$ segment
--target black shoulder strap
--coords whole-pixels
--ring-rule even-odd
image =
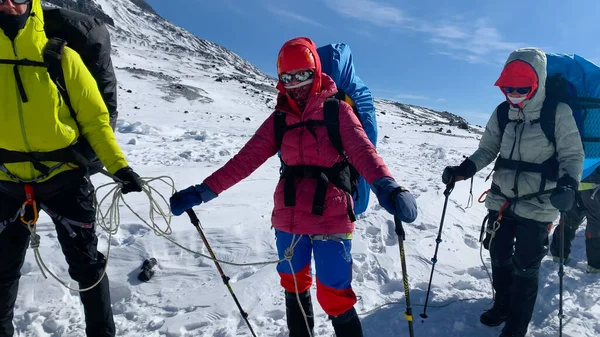
[[[65,46],[67,45],[66,41],[58,38],[50,38],[44,50],[43,56],[46,67],[51,79],[54,83],[59,91],[63,99],[70,111],[72,118],[76,120],[76,113],[71,104],[70,98],[66,87],[66,83],[61,62],[63,55]]]
[[[344,91],[340,90],[338,90],[338,92],[333,96],[337,99],[340,100],[345,101],[346,97],[346,95]]]
[[[506,101],[505,101],[499,105],[496,109],[496,113],[501,135],[503,135],[506,128],[506,127],[510,121],[509,116],[510,104]]]
[[[323,107],[324,111],[324,116],[325,124],[327,128],[328,136],[331,142],[336,149],[342,156],[346,157],[346,154],[343,148],[340,132],[339,117],[340,101],[336,98],[328,98],[325,102]]]
[[[280,111],[275,111],[274,121],[275,141],[277,149],[281,149],[284,133],[286,132],[287,126],[285,119],[286,119],[286,115],[285,113]]]
[[[555,99],[549,98],[547,97],[544,102],[540,114],[540,125],[545,135],[550,142],[556,147],[555,135],[556,113],[557,108],[559,101]]]

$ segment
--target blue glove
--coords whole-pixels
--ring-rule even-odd
[[[378,199],[381,206],[387,210],[390,214],[394,215],[403,222],[410,223],[414,222],[418,214],[416,200],[412,194],[407,190],[398,185],[394,179],[389,177],[381,177],[374,181],[371,186]],[[394,195],[391,193],[398,189],[404,189]]]
[[[217,197],[217,194],[210,189],[206,184],[203,183],[199,185],[194,185],[187,188],[183,190],[177,192],[171,196],[170,201],[170,205],[171,211],[174,215],[178,216],[184,213],[188,209],[201,204],[203,202],[207,202]]]

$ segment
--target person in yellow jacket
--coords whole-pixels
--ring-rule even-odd
[[[122,184],[123,193],[142,190],[141,179],[128,165],[109,124],[109,114],[93,78],[76,52],[66,47],[61,61],[67,90],[76,114],[74,119],[43,64],[43,52],[48,40],[45,34],[41,0],[0,0],[0,337],[14,336],[12,321],[21,269],[30,240],[30,227],[36,222],[38,209],[43,209],[52,217],[60,244],[69,266],[69,274],[83,288],[93,285],[101,278],[106,262],[105,257],[97,251],[97,238],[94,230],[95,218],[94,189],[85,164],[74,150],[77,140],[83,138],[89,143],[109,173]],[[104,277],[94,289],[80,293],[84,308],[87,336],[102,337],[115,337],[115,329],[111,307],[108,278]]]

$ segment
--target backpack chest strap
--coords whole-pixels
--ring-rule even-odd
[[[322,217],[325,207],[325,200],[329,183],[333,183],[337,187],[343,190],[346,194],[348,214],[352,222],[356,221],[350,198],[351,188],[350,173],[350,169],[347,162],[341,162],[330,168],[308,165],[288,166],[284,166],[280,179],[285,179],[284,184],[284,202],[286,207],[292,207],[296,206],[296,178],[307,178],[316,179],[317,183],[311,213]]]

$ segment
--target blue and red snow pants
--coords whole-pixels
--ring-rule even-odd
[[[281,278],[281,285],[286,291],[295,293],[296,289],[293,275],[295,274],[299,294],[309,290],[312,284],[311,259],[313,251],[315,261],[317,293],[317,299],[322,308],[328,315],[337,316],[347,311],[353,307],[357,300],[356,296],[351,286],[352,272],[351,239],[343,239],[313,240],[310,235],[293,234],[276,230],[277,247],[280,260],[284,258],[286,251],[293,243],[297,242],[293,250],[293,256],[291,262],[294,274],[288,261],[282,261],[277,266],[277,270]]]

